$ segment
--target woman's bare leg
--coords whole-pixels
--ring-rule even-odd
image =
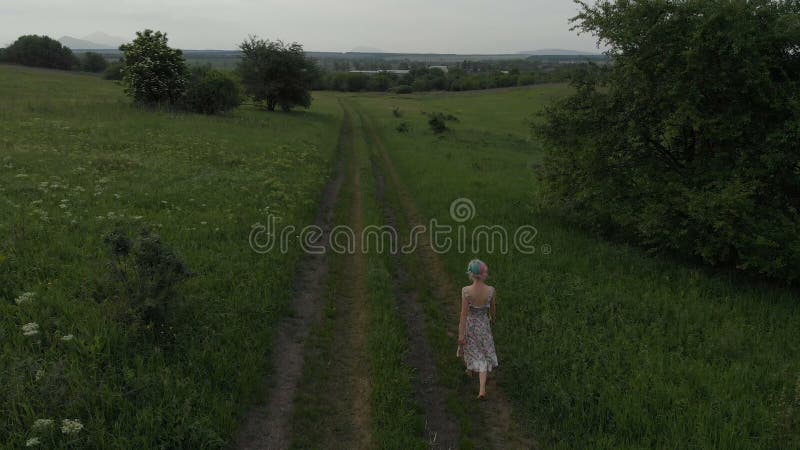
[[[485,388],[487,379],[487,372],[482,370],[479,374],[480,385],[479,396],[485,396],[486,392]]]

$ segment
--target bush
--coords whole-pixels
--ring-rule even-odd
[[[398,107],[394,107],[392,111],[394,117],[398,118],[402,117],[402,113]]]
[[[112,80],[119,81],[123,79],[123,70],[124,64],[121,60],[108,65],[106,69],[103,74],[103,78],[107,80]]]
[[[747,271],[788,280],[800,278],[800,135],[800,67],[798,59],[800,3],[759,0],[748,2],[603,2],[594,7],[584,4],[578,17],[580,30],[597,34],[608,47],[615,63],[607,70],[584,70],[574,76],[576,93],[549,110],[539,131],[549,147],[541,171],[546,201],[586,224],[604,231],[618,232],[646,246],[694,256],[714,265],[731,265]]]
[[[97,73],[105,71],[108,67],[108,63],[105,58],[101,55],[97,53],[93,52],[86,52],[81,55],[80,60],[80,66],[82,71]]]
[[[398,94],[410,94],[413,92],[413,88],[411,86],[407,85],[396,85],[392,90],[393,93]]]
[[[391,88],[395,84],[396,80],[396,76],[390,73],[386,72],[381,72],[370,77],[369,77],[366,88],[368,91],[379,92],[385,92]]]
[[[78,65],[78,61],[71,50],[63,45],[59,42],[47,36],[27,35],[19,38],[12,44],[3,51],[3,61],[11,63],[30,66],[66,70],[71,70]]]
[[[206,67],[192,68],[189,85],[182,101],[183,108],[189,111],[205,114],[217,114],[232,110],[241,105],[241,91],[238,82],[226,73]]]
[[[447,119],[445,115],[441,113],[434,113],[429,116],[429,120],[428,122],[430,127],[434,133],[439,134],[445,132],[448,128],[446,124]]]
[[[142,325],[146,328],[158,331],[167,323],[169,304],[175,300],[177,285],[193,275],[176,253],[162,243],[160,237],[147,230],[143,230],[133,237],[123,230],[115,230],[104,237],[109,257],[107,285],[103,286],[102,296],[119,303],[123,312],[123,320],[134,325]]]
[[[359,92],[365,90],[367,86],[369,80],[367,75],[360,73],[348,73],[345,78],[346,82],[346,90],[350,92]]]
[[[418,92],[423,92],[428,91],[432,88],[431,87],[429,83],[428,80],[424,79],[415,79],[412,83],[411,88],[413,91]]]
[[[406,122],[401,122],[401,123],[397,125],[396,130],[400,133],[406,133],[410,131],[410,127],[408,123]]]
[[[135,102],[150,105],[164,104],[175,105],[181,98],[185,91],[188,79],[188,70],[181,50],[170,48],[167,44],[168,40],[166,34],[159,31],[154,32],[148,29],[142,32],[136,32],[137,36],[132,43],[121,45],[120,50],[124,53],[123,82],[126,93],[133,98]]]

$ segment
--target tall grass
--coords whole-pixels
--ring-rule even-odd
[[[298,253],[258,255],[247,244],[252,224],[265,220],[267,206],[287,224],[309,224],[327,176],[340,124],[340,112],[333,99],[321,95],[310,112],[268,114],[244,108],[226,117],[207,117],[137,109],[129,105],[117,85],[88,76],[4,66],[0,68],[0,308],[0,417],[0,444],[17,449],[36,436],[47,446],[61,448],[221,448],[230,441],[244,407],[256,397],[266,371],[272,325],[285,311]],[[119,302],[103,295],[110,262],[103,237],[118,227],[133,232],[149,228],[196,274],[180,285],[169,305],[162,336],[128,321]],[[84,428],[74,435],[60,433],[61,419],[79,419]],[[29,322],[39,324],[39,334],[25,336],[21,327]],[[55,424],[43,430],[33,430],[36,419],[55,419]],[[18,306],[14,300],[27,291],[36,295]]]
[[[534,225],[538,230],[536,255],[450,252],[444,257],[456,281],[472,256],[488,261],[498,293],[498,322],[494,330],[498,348],[502,386],[519,407],[520,417],[544,445],[560,448],[636,448],[667,447],[716,448],[792,448],[798,446],[796,385],[800,367],[800,345],[795,337],[800,323],[800,300],[796,292],[658,256],[622,244],[610,243],[560,222],[536,206],[536,168],[541,146],[529,132],[529,124],[548,101],[568,91],[563,85],[503,92],[462,95],[361,96],[357,99],[376,122],[398,168],[423,212],[445,224],[457,225],[449,216],[450,202],[467,196],[476,204],[477,216],[466,224],[468,229],[481,224],[500,224],[512,230],[521,225]],[[456,115],[460,120],[447,132],[435,137],[425,122],[430,111]],[[395,131],[399,121],[391,112],[397,106],[411,127],[407,134]],[[443,355],[452,353],[452,343],[435,342]]]

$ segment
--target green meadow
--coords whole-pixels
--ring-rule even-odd
[[[220,448],[227,444],[238,427],[240,416],[264,384],[273,324],[286,314],[298,253],[260,255],[251,250],[248,239],[252,224],[264,223],[267,209],[288,224],[309,224],[330,169],[340,125],[340,112],[334,98],[318,96],[313,111],[271,115],[245,108],[222,118],[135,109],[115,84],[94,77],[0,65],[0,301],[0,418],[0,447],[20,448],[29,436],[40,436],[44,446],[73,448]],[[151,334],[113,319],[120,314],[118,304],[98,296],[108,276],[110,257],[103,238],[117,228],[134,234],[146,229],[159,235],[163,243],[176,252],[195,275],[181,284],[167,311],[169,336],[153,340]],[[85,428],[72,440],[58,432],[62,419],[80,418]],[[56,421],[48,434],[32,432],[33,423],[42,417]],[[38,323],[39,334],[24,336],[21,327],[27,323]],[[17,306],[15,299],[29,291],[35,297]]]
[[[262,398],[269,374],[272,330],[287,316],[300,252],[257,254],[247,242],[252,226],[274,213],[287,225],[312,224],[324,187],[333,174],[343,123],[352,135],[344,158],[360,176],[362,218],[367,225],[384,223],[384,201],[401,216],[402,208],[387,184],[387,201],[377,195],[375,146],[380,141],[422,215],[456,227],[449,208],[456,198],[471,199],[477,214],[463,226],[498,225],[512,231],[524,225],[536,227],[535,253],[450,251],[441,256],[451,281],[465,286],[465,265],[476,256],[487,262],[498,293],[498,321],[494,328],[500,365],[489,391],[500,387],[511,400],[514,420],[543,448],[797,448],[800,444],[800,299],[796,291],[605,240],[562,221],[538,205],[537,168],[543,147],[530,130],[545,106],[571,91],[564,84],[482,92],[406,95],[316,93],[310,110],[269,114],[247,106],[218,118],[134,108],[117,84],[84,75],[0,65],[0,418],[0,448],[21,448],[34,435],[48,448],[230,448],[248,407]],[[345,403],[350,388],[326,364],[341,348],[331,344],[349,312],[336,304],[337,295],[357,282],[368,295],[364,300],[363,363],[352,369],[369,375],[369,442],[376,448],[426,448],[421,407],[412,397],[416,374],[406,363],[409,336],[393,290],[393,261],[389,255],[368,254],[361,262],[367,273],[349,273],[345,255],[333,256],[322,318],[312,329],[292,422],[295,448],[326,448],[327,430],[350,425],[329,413],[347,407],[320,403],[318,392]],[[129,311],[107,295],[115,261],[106,238],[112,232],[155,234],[192,272],[167,303],[165,327],[155,332],[130,319]],[[472,397],[477,386],[454,357],[457,291],[448,304],[418,286],[428,340],[437,362],[438,383],[447,393],[447,412],[460,427],[460,448],[486,448],[480,406]],[[347,223],[355,192],[347,182],[336,210],[336,221]],[[434,134],[428,124],[430,113],[451,114],[445,133]],[[62,419],[79,419],[84,428],[78,434],[61,433]],[[430,270],[404,258],[413,282]],[[54,424],[35,429],[37,419],[52,419]],[[400,219],[401,232],[411,226]]]
[[[494,330],[500,362],[499,383],[514,400],[520,418],[544,448],[792,448],[800,445],[797,426],[800,401],[800,345],[796,338],[800,323],[798,292],[746,279],[740,275],[704,269],[622,244],[610,243],[562,222],[537,206],[537,165],[541,149],[529,126],[551,100],[569,91],[564,86],[543,86],[503,92],[401,96],[358,96],[353,98],[373,121],[422,214],[456,227],[450,215],[451,201],[466,197],[474,202],[477,216],[464,224],[469,232],[477,225],[500,225],[511,231],[528,224],[537,228],[535,255],[449,251],[445,256],[449,272],[460,285],[468,282],[463,274],[468,261],[477,256],[489,264],[499,300],[498,322]],[[427,114],[435,112],[453,115],[459,120],[448,122],[449,131],[437,136],[430,131]],[[452,362],[453,343],[445,339],[438,347],[442,360]],[[433,316],[447,320],[452,317],[452,307]],[[396,131],[401,122],[409,124],[407,134]],[[449,378],[446,383],[457,385],[461,380]]]

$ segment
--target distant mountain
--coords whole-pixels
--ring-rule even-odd
[[[125,43],[129,41],[120,37],[107,34],[107,33],[97,31],[81,38],[83,40],[108,46],[116,48]]]
[[[108,45],[81,39],[76,38],[69,36],[63,36],[57,40],[63,45],[73,50],[100,49],[114,49],[118,47],[114,46]]]
[[[377,48],[366,46],[358,46],[349,51],[351,52],[349,53],[386,53],[382,50]]]
[[[562,49],[541,49],[537,50],[517,52],[520,54],[535,56],[582,56],[597,55],[600,53],[595,53],[579,51]]]

